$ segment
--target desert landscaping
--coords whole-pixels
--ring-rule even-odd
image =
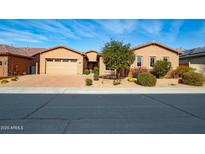
[[[105,79],[99,78],[99,80],[97,81],[93,80],[93,84],[90,86],[86,86],[85,81],[85,79],[89,78],[91,79],[93,78],[93,74],[89,74],[89,75],[62,76],[42,75],[33,75],[19,76],[17,81],[12,81],[11,79],[13,78],[7,78],[8,82],[9,83],[0,84],[0,87],[51,87],[72,88],[121,88],[145,88],[145,87],[134,82],[130,82],[128,81],[128,77],[121,79],[121,83],[117,85],[113,85],[113,79]],[[157,81],[155,87],[158,88],[162,88],[166,87],[173,88],[181,87],[184,88],[192,88],[205,87],[205,83],[203,86],[192,86],[184,84],[178,83],[178,79],[157,79]],[[0,83],[2,80],[1,78]]]

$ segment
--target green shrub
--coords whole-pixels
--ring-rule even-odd
[[[184,73],[190,72],[194,72],[195,70],[195,69],[188,66],[179,66],[178,68],[177,66],[176,72],[180,78],[181,77],[182,77]]]
[[[88,69],[84,69],[83,74],[89,75],[90,74],[90,70]]]
[[[194,72],[187,72],[183,74],[182,77],[182,83],[190,85],[198,86],[202,86],[205,80],[204,76],[202,74]]]
[[[17,78],[19,77],[15,76],[11,78],[11,81],[17,81],[19,79]]]
[[[88,79],[88,78],[84,81],[86,82],[86,86],[91,86],[93,84],[93,80],[92,79]]]
[[[1,79],[1,84],[5,84],[9,82],[8,80],[4,79],[2,81]]]
[[[98,74],[99,76],[99,69],[96,65],[93,70],[94,75],[95,74]]]
[[[114,80],[113,81],[113,85],[117,85],[121,84],[121,80],[120,79],[116,79]]]
[[[155,86],[157,81],[155,76],[150,73],[141,73],[138,75],[137,82],[138,84],[149,87],[154,86]]]
[[[99,74],[95,73],[93,77],[95,81],[99,80]]]
[[[165,76],[167,73],[171,68],[171,63],[167,61],[163,60],[160,60],[156,61],[156,62],[153,67],[152,73],[158,78]]]
[[[136,82],[138,80],[136,78],[128,77],[127,81],[128,80],[130,82]]]

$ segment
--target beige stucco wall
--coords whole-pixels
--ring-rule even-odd
[[[205,64],[193,64],[189,63],[189,67],[191,67],[197,70],[195,71],[199,73],[205,74]]]
[[[100,75],[104,75],[105,73],[105,67],[106,69],[104,62],[103,63],[103,58],[101,57],[99,57],[99,71]]]
[[[70,50],[63,48],[56,48],[58,49],[54,49],[40,54],[40,74],[45,74],[46,72],[46,58],[52,58],[69,59],[77,59],[77,72],[78,74],[82,74],[83,72],[83,55],[80,54]]]
[[[101,55],[99,58],[99,71],[100,75],[110,75],[115,73],[115,72],[110,70],[106,70],[106,67],[103,61],[103,57]]]
[[[0,56],[0,60],[2,63],[2,65],[0,67],[0,77],[4,77],[8,76],[8,56]]]
[[[168,57],[170,62],[171,62],[172,66],[172,69],[176,69],[178,67],[179,63],[179,55],[176,53],[167,49],[161,47],[156,45],[149,45],[151,46],[147,46],[139,49],[134,50],[134,53],[137,58],[137,56],[142,56],[142,66],[148,68],[148,69],[152,69],[152,67],[150,65],[150,57],[153,56],[157,58],[154,60],[163,60],[163,57]],[[131,66],[131,68],[136,68],[137,66],[136,57],[135,60],[134,62]]]
[[[97,60],[97,53],[95,52],[89,52],[87,53],[86,54],[86,55],[88,59],[89,62],[96,62]]]

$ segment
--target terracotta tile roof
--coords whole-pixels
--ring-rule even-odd
[[[135,50],[138,49],[143,48],[150,45],[156,45],[164,48],[174,52],[178,54],[182,54],[180,52],[175,49],[169,47],[165,45],[158,42],[152,41],[153,42],[149,42],[138,46],[132,48],[131,50]]]
[[[19,48],[7,45],[1,44],[0,45],[0,52],[1,56],[3,54],[9,54],[14,55],[27,57],[31,57],[36,54],[42,51],[42,50],[46,50],[43,48],[25,48],[21,47]]]

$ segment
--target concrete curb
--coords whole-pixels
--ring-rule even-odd
[[[0,94],[205,94],[205,88],[51,88],[33,87],[1,87],[0,90]]]

